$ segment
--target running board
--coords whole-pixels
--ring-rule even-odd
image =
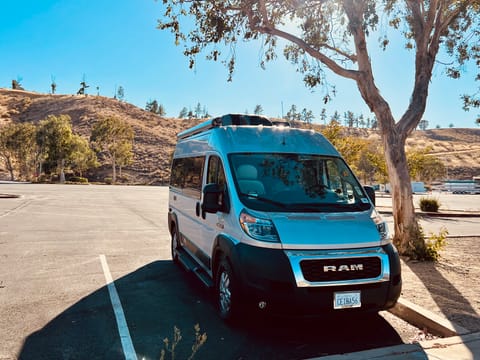
[[[213,281],[205,270],[199,266],[191,256],[183,249],[177,249],[177,253],[179,262],[188,272],[193,272],[207,288],[213,288],[214,284]]]

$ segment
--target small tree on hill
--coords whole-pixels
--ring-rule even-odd
[[[101,119],[94,124],[90,140],[97,152],[104,154],[110,161],[112,168],[112,182],[115,183],[117,178],[116,170],[118,166],[123,166],[127,164],[129,160],[133,158],[133,146],[134,132],[131,126],[126,121],[114,116]]]
[[[259,104],[257,104],[254,109],[254,114],[258,115],[262,115],[264,112],[263,107]]]
[[[77,95],[87,95],[86,93],[86,89],[90,87],[87,83],[86,81],[86,77],[85,73],[82,77],[82,81],[81,81],[79,90],[77,91]]]
[[[179,114],[179,118],[182,119],[187,118],[188,116],[188,111],[187,107],[183,107],[180,112]]]
[[[54,94],[56,93],[56,89],[57,85],[55,81],[55,78],[52,74],[51,79],[51,93]]]
[[[48,166],[57,170],[59,174],[60,182],[65,183],[65,169],[73,151],[73,141],[74,135],[72,129],[70,116],[66,115],[55,116],[51,115],[40,122],[36,135],[36,141],[41,152],[43,161]]]
[[[314,118],[313,112],[311,110],[307,110],[305,107],[300,114],[300,118],[304,123],[309,124],[310,124],[313,122]]]
[[[161,104],[160,103],[158,109],[157,114],[162,117],[166,115],[166,111],[165,107]]]
[[[148,101],[146,105],[145,110],[152,113],[157,114],[159,106],[157,100],[153,99],[155,100],[152,100]]]
[[[20,78],[17,78],[17,80],[12,80],[12,89],[17,90],[24,90],[24,89],[21,84],[22,78],[18,77]]]
[[[419,130],[425,131],[428,127],[429,123],[428,120],[423,119],[419,121],[418,127],[421,129]]]
[[[298,113],[297,108],[295,104],[292,104],[290,108],[285,117],[288,120],[293,121],[300,120],[300,113]]]
[[[120,85],[117,89],[117,91],[116,98],[120,101],[124,101],[125,95],[125,91],[123,87],[123,86]]]
[[[68,162],[72,169],[76,172],[81,176],[83,176],[83,173],[89,169],[94,168],[99,166],[95,152],[91,148],[88,140],[78,135],[73,134],[71,141],[71,147],[72,147],[70,155]]]
[[[35,153],[35,127],[33,124],[25,123],[11,123],[0,128],[0,158],[3,158],[7,170],[10,174],[10,178],[13,182],[15,179],[15,172],[17,172],[20,177],[29,178],[34,165]]]
[[[198,119],[202,117],[203,113],[202,108],[200,103],[197,103],[197,104],[194,111],[195,115],[195,119],[196,118]]]
[[[147,102],[145,109],[146,110],[152,113],[156,114],[160,116],[164,116],[166,115],[166,111],[164,106],[163,105],[158,103],[158,101],[154,99]]]

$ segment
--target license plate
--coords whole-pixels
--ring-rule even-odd
[[[359,291],[352,291],[348,292],[335,292],[334,295],[334,309],[356,308],[361,307],[361,292]]]

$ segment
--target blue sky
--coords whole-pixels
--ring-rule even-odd
[[[354,82],[329,74],[329,82],[337,86],[338,95],[327,105],[322,104],[322,90],[311,91],[303,85],[301,74],[280,55],[275,63],[269,63],[266,70],[260,69],[260,43],[246,43],[237,50],[237,66],[232,83],[227,81],[227,69],[219,62],[204,61],[201,56],[194,70],[188,69],[188,59],[182,55],[183,46],[175,46],[173,37],[169,32],[156,30],[157,19],[162,15],[162,2],[151,0],[3,0],[0,15],[0,88],[10,88],[12,79],[19,79],[26,90],[48,93],[53,78],[57,85],[57,94],[75,94],[84,76],[90,87],[86,93],[96,94],[98,85],[100,95],[113,97],[116,88],[121,85],[125,91],[125,100],[143,108],[148,100],[155,99],[164,106],[169,117],[177,117],[183,107],[194,109],[198,102],[214,116],[230,112],[252,112],[257,104],[262,105],[265,115],[276,117],[286,113],[293,103],[300,109],[312,110],[317,119],[323,107],[330,116],[336,110],[341,114],[348,111],[373,117],[361,98]],[[434,71],[427,108],[424,118],[429,121],[429,127],[474,127],[478,111],[463,112],[459,95],[466,93],[474,93],[478,85],[473,80],[476,68],[467,66],[462,80],[452,80],[445,77],[442,67],[438,66]],[[389,102],[396,117],[400,116],[408,105],[413,79],[412,53],[403,50],[383,52],[372,46],[372,56],[378,87]],[[443,62],[449,59],[440,57]]]

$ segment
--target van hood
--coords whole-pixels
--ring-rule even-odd
[[[371,211],[358,213],[340,213],[318,214],[307,213],[271,214],[271,218],[278,232],[282,245],[284,249],[338,249],[368,247],[378,246],[382,244],[380,234],[370,215]]]

